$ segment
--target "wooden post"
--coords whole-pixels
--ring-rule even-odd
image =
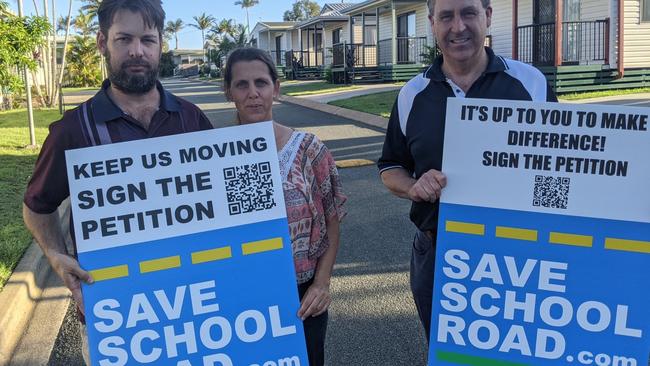
[[[376,40],[375,49],[376,47],[376,65],[374,66],[379,66],[380,53],[380,49],[379,40],[380,42],[379,35],[379,8],[378,6],[375,10],[375,16]]]
[[[513,21],[512,36],[512,59],[518,60],[519,47],[518,20],[518,0],[512,0],[512,6],[513,10],[512,17]]]
[[[363,58],[362,63],[364,67],[366,66],[365,57],[365,53],[366,37],[365,33],[366,27],[365,12],[366,11],[362,12],[362,33],[361,38],[362,36],[361,46],[361,50],[363,54],[362,56]]]
[[[563,22],[563,0],[556,0],[555,38],[555,67],[561,66],[563,62],[563,28],[562,30]]]
[[[394,1],[391,1],[391,16],[392,28],[391,53],[392,53],[391,57],[391,61],[393,66],[397,64],[397,22],[396,9]]]

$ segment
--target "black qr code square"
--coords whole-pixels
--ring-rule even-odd
[[[546,176],[537,175],[535,178],[533,197],[533,206],[540,207],[562,209],[567,209],[568,203],[570,184],[570,178]]]
[[[242,166],[228,167],[223,170],[228,208],[230,215],[236,215],[258,211],[268,210],[276,206],[274,198],[274,190],[271,167],[269,162],[261,162],[263,163],[240,165]]]

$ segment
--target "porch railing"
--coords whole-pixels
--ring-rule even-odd
[[[332,50],[332,67],[336,68],[345,67],[349,68],[354,67],[370,67],[377,66],[377,45],[352,44],[342,43],[333,45]]]
[[[286,56],[285,58],[286,51],[284,50],[272,50],[268,52],[274,62],[276,66],[286,66]]]
[[[426,37],[396,37],[397,49],[397,64],[413,64],[424,63],[425,59],[423,55],[426,51],[427,39]],[[379,51],[378,52],[379,57],[378,62],[380,65],[392,64],[393,60],[392,53],[392,39],[385,39],[378,42]]]
[[[285,66],[290,67],[294,69],[298,69],[308,67],[318,67],[324,65],[324,57],[322,48],[315,51],[296,51],[294,50],[285,52]]]
[[[333,54],[332,67],[335,68],[340,68],[345,66],[345,53],[346,45],[343,43],[337,43],[339,44],[334,44],[332,48],[332,56]]]
[[[349,67],[368,67],[377,66],[377,45],[352,44],[348,44],[346,52],[346,65]]]
[[[602,63],[609,63],[610,39],[610,19],[602,20],[562,22],[562,64],[567,65]],[[544,23],[518,27],[518,59],[523,62],[541,66],[550,66],[555,64],[555,23]]]

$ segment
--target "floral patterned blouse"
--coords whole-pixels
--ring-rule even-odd
[[[340,221],[345,215],[342,205],[346,200],[335,163],[332,156],[325,146],[315,135],[307,133],[294,131],[289,140],[279,152],[280,169],[282,177],[284,194],[296,275],[298,284],[307,283],[314,275],[318,260],[324,253],[330,244],[327,234],[326,220],[335,216]]]

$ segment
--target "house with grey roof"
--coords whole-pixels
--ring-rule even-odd
[[[592,90],[645,87],[650,86],[650,55],[647,50],[650,43],[650,0],[492,0],[494,10],[491,31],[494,52],[537,66],[544,74],[557,92],[576,92]]]
[[[289,21],[285,22],[258,22],[250,33],[249,41],[252,46],[265,50],[270,53],[279,71],[283,74],[285,63],[285,53],[292,48],[292,32],[295,26],[298,22]]]

